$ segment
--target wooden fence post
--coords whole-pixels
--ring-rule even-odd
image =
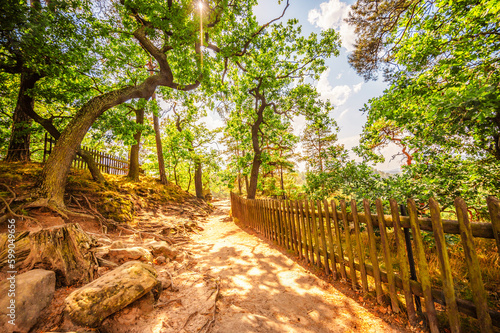
[[[321,262],[319,248],[318,226],[317,224],[316,217],[316,210],[314,201],[311,201],[311,225],[314,239],[313,242],[314,251],[316,255],[315,263],[318,268],[321,268]]]
[[[307,265],[309,262],[308,248],[307,241],[307,236],[306,225],[307,223],[302,200],[298,201],[299,206],[301,219],[301,223],[302,239],[303,243],[302,247],[304,252],[304,258]]]
[[[424,249],[424,245],[421,234],[415,202],[411,199],[407,199],[407,203],[410,220],[416,252],[421,284],[424,297],[427,319],[431,333],[438,333],[439,331],[438,323],[432,294],[430,277],[427,260],[426,259]]]
[[[345,200],[341,200],[340,202],[343,219],[344,225],[344,230],[346,247],[349,265],[352,289],[357,289],[357,278],[355,269],[354,264],[354,257],[352,247],[349,222],[347,216],[346,205]]]
[[[306,219],[306,230],[308,242],[308,251],[310,259],[309,262],[313,265],[315,264],[313,250],[314,249],[311,226],[311,222],[309,204],[308,200],[303,201],[305,205]]]
[[[347,281],[347,272],[346,274],[344,255],[341,239],[341,235],[336,206],[334,199],[331,202],[333,221],[334,219],[335,236],[335,240],[336,240],[339,257],[340,270],[342,278]]]
[[[404,236],[401,228],[401,224],[399,214],[398,204],[394,199],[390,199],[390,205],[393,222],[393,227],[395,235],[397,248],[398,259],[400,267],[400,272],[403,285],[404,294],[406,303],[406,308],[410,324],[415,326],[416,322],[416,316],[415,309],[413,301],[413,297],[410,286],[410,270],[405,245]]]
[[[288,217],[290,229],[290,237],[292,246],[292,250],[297,254],[298,254],[297,240],[296,233],[296,229],[294,215],[293,206],[293,202],[292,200],[288,200],[287,204],[288,208]]]
[[[297,239],[298,247],[299,258],[302,259],[303,257],[303,248],[301,230],[301,225],[300,221],[301,219],[301,215],[299,209],[298,201],[296,199],[294,202],[294,206],[296,214],[296,235]]]
[[[377,303],[383,304],[383,295],[380,269],[379,267],[374,228],[371,216],[370,205],[369,201],[364,198],[363,203],[364,209],[367,226],[369,241],[369,245],[370,259],[372,264],[376,290]]]
[[[457,304],[456,302],[454,289],[452,273],[446,246],[442,224],[440,209],[438,204],[432,197],[429,201],[430,210],[434,236],[442,275],[443,287],[446,302],[447,312],[451,330],[451,333],[460,332],[460,321]]]
[[[337,272],[335,253],[334,247],[332,230],[331,225],[331,221],[329,209],[329,205],[327,199],[324,199],[323,204],[325,208],[325,213],[326,227],[327,225],[326,231],[328,235],[328,243],[330,251],[330,255],[329,257],[331,261],[331,267],[333,274],[334,281],[338,279],[338,270]],[[333,212],[334,215],[337,212]]]
[[[325,232],[323,216],[321,203],[321,199],[317,201],[318,213],[318,220],[321,243],[324,260],[324,267],[326,275],[330,275],[330,271],[328,259],[328,254],[327,250]],[[326,205],[325,210],[328,209]]]
[[[485,291],[475,247],[467,212],[467,206],[462,198],[456,198],[454,203],[460,227],[460,234],[467,266],[468,268],[469,284],[473,294],[473,298],[476,308],[478,323],[482,333],[493,333],[493,328],[491,318],[488,312],[487,295]]]
[[[366,271],[365,264],[365,257],[363,243],[362,245],[360,234],[360,225],[358,213],[356,205],[356,202],[353,198],[351,201],[351,211],[352,213],[355,232],[357,246],[356,246],[358,254],[361,277],[363,294],[368,292],[368,284]]]
[[[496,241],[497,247],[497,249],[500,255],[500,201],[496,198],[490,195],[487,199],[488,208],[491,220],[494,237]]]

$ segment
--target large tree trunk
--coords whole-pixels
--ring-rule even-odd
[[[104,183],[105,180],[102,174],[95,161],[90,153],[79,148],[77,152],[80,155],[88,167],[92,177],[96,182],[100,183]],[[51,120],[42,117],[36,113],[33,109],[29,109],[28,114],[33,120],[39,124],[57,141],[61,135],[59,131],[53,124]]]
[[[195,162],[195,178],[194,176],[195,183],[195,187],[196,197],[199,198],[204,199],[203,191],[202,176],[202,166],[201,162],[198,160],[196,161]]]
[[[131,146],[129,162],[129,169],[128,176],[131,180],[135,181],[139,180],[140,169],[139,158],[140,142],[142,134],[142,129],[138,129],[134,135],[135,144]],[[142,125],[144,124],[144,108],[139,108],[141,109],[135,110],[136,116],[136,123]]]
[[[252,163],[252,167],[250,177],[249,185],[247,191],[247,198],[250,199],[255,199],[257,188],[258,178],[260,166],[262,162],[261,159],[261,153],[259,153],[261,152],[255,153],[254,158]]]
[[[254,155],[250,177],[250,182],[247,191],[247,199],[255,199],[257,189],[257,185],[260,166],[262,162],[261,156],[262,152],[260,145],[259,138],[259,133],[260,125],[263,121],[263,113],[266,106],[265,102],[262,96],[258,95],[261,99],[261,103],[260,107],[256,111],[257,115],[257,119],[253,125],[251,129],[252,141],[252,146],[254,153]]]
[[[22,73],[19,92],[16,106],[14,110],[12,128],[8,150],[5,161],[30,161],[30,140],[31,124],[32,120],[28,114],[33,111],[34,105],[34,98],[29,95],[29,90],[33,89],[36,83],[41,77],[40,75],[27,73]]]
[[[154,76],[147,78],[140,86],[131,86],[109,92],[93,98],[82,106],[75,116],[66,127],[59,138],[42,171],[41,180],[38,187],[37,200],[29,206],[50,206],[56,208],[65,208],[64,201],[64,192],[67,179],[70,169],[72,161],[81,142],[91,126],[99,116],[107,110],[132,98],[150,98],[157,86],[158,77]]]
[[[159,120],[157,116],[153,114],[153,119],[155,135],[158,162],[160,177],[160,181],[163,185],[168,183],[165,170],[165,166],[162,147],[161,137],[160,133]]]

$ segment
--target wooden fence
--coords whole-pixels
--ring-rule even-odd
[[[232,216],[276,243],[321,269],[328,275],[350,281],[352,288],[357,289],[360,275],[362,292],[369,292],[368,276],[373,277],[377,301],[382,305],[384,301],[383,285],[387,290],[393,312],[400,312],[397,289],[404,295],[409,322],[416,324],[416,313],[421,311],[420,297],[424,299],[425,314],[431,332],[439,332],[435,306],[435,302],[445,306],[451,332],[460,332],[459,312],[478,319],[481,332],[493,332],[493,326],[500,327],[500,312],[489,309],[473,238],[496,238],[497,249],[500,254],[500,201],[492,196],[487,199],[492,223],[474,223],[469,221],[466,204],[460,197],[455,200],[457,220],[442,220],[439,204],[433,199],[429,201],[431,218],[419,218],[415,203],[412,199],[407,200],[408,216],[400,216],[400,208],[395,200],[390,200],[390,215],[385,215],[382,200],[375,200],[376,214],[372,214],[369,200],[363,200],[362,214],[353,199],[350,203],[351,212],[347,214],[347,202],[340,200],[340,212],[335,202],[301,200],[297,201],[255,200],[245,199],[231,193]],[[456,298],[451,268],[444,234],[459,234],[465,257],[473,302]],[[433,231],[442,279],[442,291],[432,287],[421,230]],[[413,259],[410,229],[412,233],[418,271],[417,277]],[[395,254],[391,254],[388,232],[395,237]],[[384,270],[380,265],[376,242],[379,238],[382,255]],[[366,244],[360,240],[368,238]],[[366,254],[364,246],[368,247]]]
[[[95,149],[88,148],[83,146],[81,149],[90,153],[99,169],[102,172],[115,175],[127,175],[129,168],[129,164],[128,160],[121,158],[108,154],[103,153]],[[44,149],[43,162],[45,162],[46,158],[52,151],[53,146],[55,143],[54,139],[46,135],[45,138]],[[79,169],[87,169],[87,164],[80,155],[76,155],[74,160],[72,162],[72,167]]]

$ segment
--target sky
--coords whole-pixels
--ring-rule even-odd
[[[292,18],[297,18],[302,26],[302,31],[305,36],[312,32],[319,33],[324,29],[333,28],[340,33],[342,45],[339,56],[327,60],[328,69],[324,72],[316,83],[316,87],[323,100],[330,100],[335,107],[330,116],[335,119],[340,129],[338,134],[339,142],[349,149],[359,144],[359,139],[367,117],[360,110],[369,99],[381,95],[387,86],[382,80],[365,82],[348,63],[347,59],[348,55],[353,49],[353,45],[356,37],[353,27],[348,25],[344,20],[348,15],[351,6],[355,1],[326,0],[322,1],[314,0],[290,0],[290,4],[282,21]],[[267,22],[280,15],[285,7],[286,1],[268,0],[262,0],[256,8],[255,13],[260,23]],[[381,153],[386,157],[386,162],[375,165],[376,169],[383,171],[396,171],[402,163],[400,158],[392,159],[392,156],[399,152],[398,148],[394,145],[384,149]],[[300,134],[304,127],[304,117],[296,117],[294,121],[294,134]],[[221,119],[215,114],[209,114],[206,120],[210,127],[221,126]],[[355,155],[351,152],[351,157],[356,159]],[[299,165],[299,169],[303,169],[304,165]]]

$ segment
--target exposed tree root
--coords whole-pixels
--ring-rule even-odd
[[[212,328],[215,323],[216,319],[217,305],[217,301],[219,297],[220,291],[220,278],[217,278],[215,282],[216,282],[216,294],[214,299],[214,303],[212,315],[212,319],[207,320],[207,322],[199,329],[198,333],[208,333]]]
[[[0,223],[2,223],[8,219],[8,214],[5,214],[6,209],[8,213],[14,217],[16,217],[22,219],[28,219],[33,221],[38,224],[38,222],[35,218],[25,215],[20,215],[16,213],[18,211],[22,209],[23,205],[19,206],[14,209],[12,209],[10,205],[11,205],[14,200],[16,200],[17,196],[15,192],[8,186],[6,184],[0,183],[0,185],[4,187],[12,194],[12,198],[7,201],[4,198],[0,197],[0,199],[5,205],[5,206],[0,212],[0,214],[3,214],[0,218]]]
[[[184,330],[184,329],[188,324],[192,318],[198,314],[198,311],[194,311],[196,312],[191,313],[188,317],[186,321],[182,327],[177,333],[179,333]]]

